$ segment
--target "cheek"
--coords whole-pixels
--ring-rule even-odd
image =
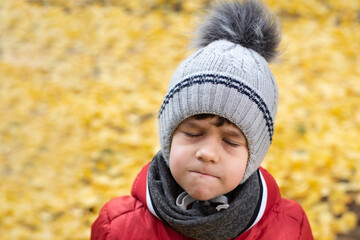
[[[181,133],[176,132],[173,137],[172,142],[170,149],[170,153],[169,160],[170,166],[179,166],[179,167],[189,159],[191,158],[193,145],[188,143],[181,134]]]
[[[179,161],[179,156],[181,153],[181,149],[178,145],[175,139],[172,142],[170,150],[169,161],[170,165],[177,164],[178,159]]]
[[[246,169],[247,163],[247,157],[245,157],[241,160],[238,159],[233,162],[233,163],[228,165],[226,170],[228,178],[227,178],[230,185],[232,185],[235,187],[240,183],[244,175]]]
[[[169,163],[170,170],[172,174],[176,179],[177,177],[177,176],[181,174],[183,164],[182,163],[184,156],[182,148],[177,145],[176,140],[173,142],[170,150]]]
[[[186,174],[186,162],[184,161],[185,157],[183,153],[180,150],[179,152],[179,148],[175,148],[170,153],[169,165],[170,171],[172,175],[175,180],[180,186],[184,188],[186,182],[186,178],[184,177]]]
[[[178,170],[179,168],[178,166],[180,165],[179,161],[178,152],[176,151],[171,150],[169,160],[169,165],[170,169],[174,176],[174,170]]]

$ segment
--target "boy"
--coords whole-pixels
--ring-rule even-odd
[[[280,32],[277,20],[264,5],[256,0],[240,2],[224,2],[217,5],[200,28],[196,40],[199,50],[183,61],[175,72],[169,84],[168,91],[159,112],[159,133],[161,150],[148,165],[144,167],[135,180],[132,189],[132,196],[119,197],[112,200],[104,206],[92,227],[91,239],[268,239],[273,240],[298,239],[309,240],[313,238],[307,218],[300,205],[293,201],[281,198],[276,182],[269,173],[260,166],[271,144],[278,99],[278,88],[267,63],[275,57],[277,47],[280,41]]]

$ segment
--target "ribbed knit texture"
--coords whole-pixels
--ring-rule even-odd
[[[259,167],[270,147],[274,130],[274,121],[277,109],[278,99],[278,88],[267,62],[261,55],[252,50],[225,40],[218,40],[195,52],[182,62],[172,77],[163,103],[159,112],[159,133],[161,150],[167,162],[169,161],[170,149],[172,136],[178,125],[187,118],[194,115],[206,113],[213,114],[226,118],[239,127],[247,138],[249,150],[249,160],[242,183]]]

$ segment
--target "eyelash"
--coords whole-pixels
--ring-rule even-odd
[[[195,132],[195,134],[186,132],[183,133],[189,138],[194,138],[202,136],[202,134],[200,133],[196,134]],[[232,147],[237,147],[240,145],[238,144],[233,142],[225,139],[222,140],[227,144]]]
[[[239,145],[239,144],[232,142],[228,140],[223,140],[224,142],[232,147],[238,147]]]
[[[194,138],[198,137],[202,135],[201,133],[198,134],[194,133],[196,134],[185,132],[184,133],[185,135],[190,138]]]

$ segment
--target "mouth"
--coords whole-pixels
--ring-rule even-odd
[[[206,177],[217,178],[219,178],[217,176],[210,174],[206,172],[199,171],[193,170],[195,171],[190,171],[190,172],[195,174],[198,175]]]

